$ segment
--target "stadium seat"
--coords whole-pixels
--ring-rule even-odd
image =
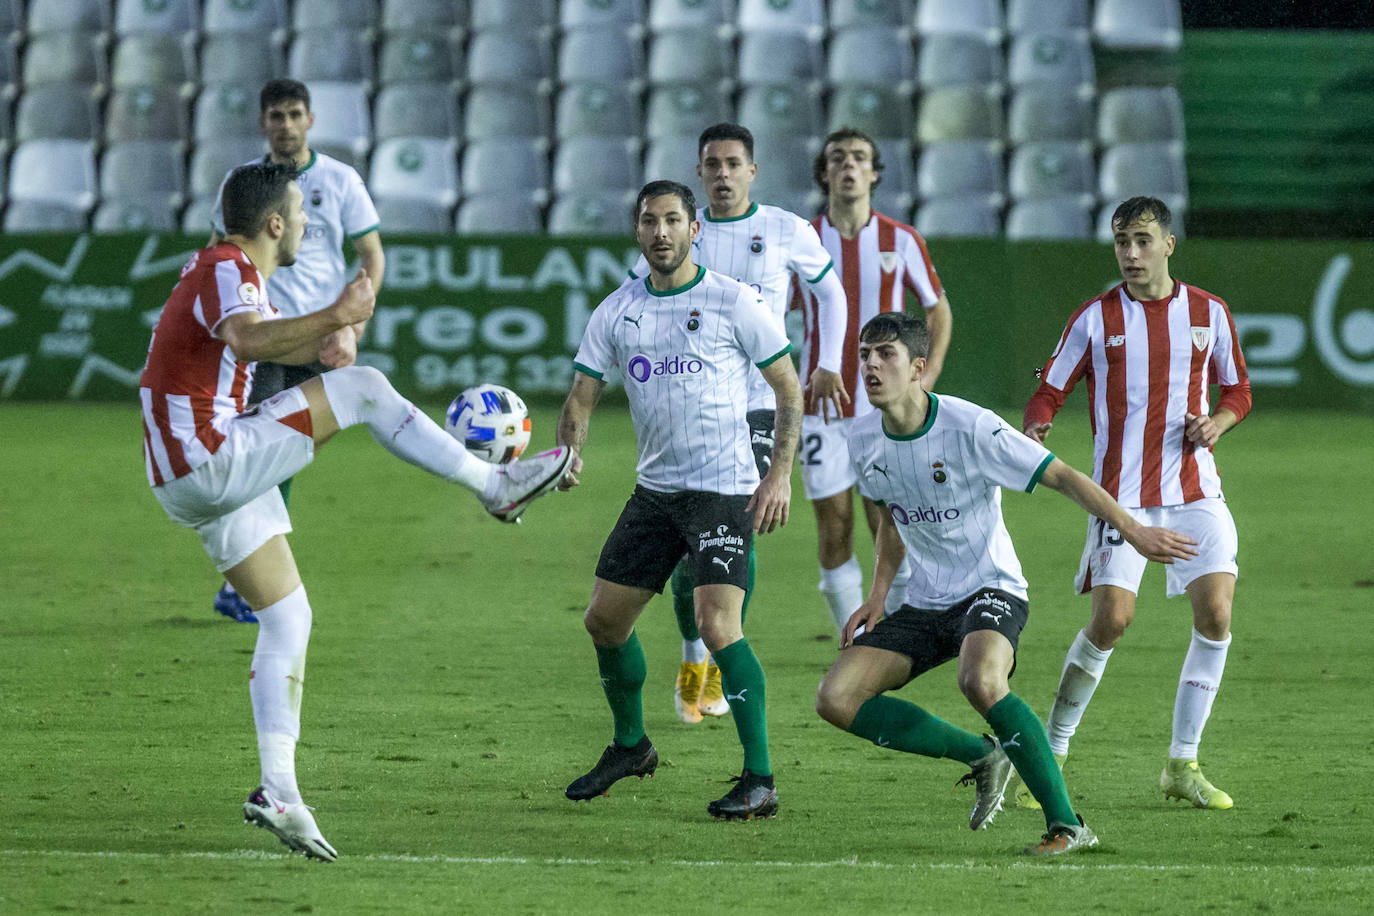
[[[292,26],[297,31],[324,29],[346,29],[362,32],[369,32],[375,29],[378,20],[376,0],[292,0]]]
[[[951,237],[997,237],[1002,234],[1000,206],[996,198],[989,196],[946,197],[927,200],[917,209],[914,219],[914,226],[921,235],[928,238]]]
[[[170,210],[180,208],[184,202],[186,176],[181,147],[176,144],[163,141],[135,141],[110,145],[100,158],[99,181],[101,198],[137,198],[164,205]]]
[[[1012,197],[1017,200],[1033,198],[1091,195],[1096,187],[1094,160],[1090,142],[1036,142],[1024,144],[1013,151],[1008,168],[1008,181]]]
[[[582,136],[560,142],[554,153],[553,168],[553,190],[559,194],[569,194],[584,191],[638,191],[642,184],[637,140],[628,140],[619,138]]]
[[[84,141],[67,139],[21,141],[10,160],[8,198],[11,202],[24,201],[57,205],[88,213],[96,202],[96,163],[93,144]]]
[[[824,133],[824,121],[819,88],[805,85],[747,86],[739,98],[738,121],[756,134],[773,135],[794,135],[816,136]]]
[[[460,79],[464,73],[461,61],[461,52],[443,35],[417,31],[417,32],[389,32],[381,42],[379,52],[379,81],[384,86],[396,83],[445,83]]]
[[[287,23],[283,0],[204,0],[204,31],[211,33],[225,32],[252,33],[259,42],[266,36],[271,36],[285,29]]]
[[[556,106],[555,125],[556,135],[560,140],[573,137],[611,135],[626,136],[639,134],[639,93],[622,85],[586,83],[567,86],[559,93]]]
[[[178,227],[177,210],[170,205],[142,197],[130,198],[117,197],[104,199],[96,209],[92,217],[92,231],[99,233],[142,232],[175,232]]]
[[[730,0],[649,0],[648,25],[652,32],[667,30],[692,29],[709,30],[718,35],[728,35],[732,30],[729,6]]]
[[[691,187],[696,187],[700,181],[696,173],[699,156],[696,146],[700,133],[692,134],[670,135],[650,139],[646,145],[643,170],[646,182],[661,179],[677,181]]]
[[[916,19],[917,31],[923,36],[946,33],[966,33],[1000,41],[1003,33],[1001,0],[918,0]]]
[[[22,70],[23,82],[27,88],[48,83],[73,83],[102,84],[106,81],[104,39],[100,33],[78,31],[46,33],[32,37],[24,51]]]
[[[789,32],[805,35],[813,40],[818,40],[824,35],[826,24],[823,0],[738,0],[738,29],[743,34],[756,31]]]
[[[845,126],[854,127],[876,138],[910,138],[912,126],[912,97],[909,91],[896,88],[872,86],[839,86],[831,95],[827,127],[832,130]]]
[[[1179,0],[1097,0],[1094,6],[1093,29],[1094,38],[1102,47],[1118,50],[1143,50],[1167,52],[1179,51],[1182,43],[1181,12]]]
[[[374,200],[381,229],[386,234],[411,232],[418,233],[447,234],[451,227],[451,208],[437,204],[431,204],[411,199],[394,199],[382,197]]]
[[[1056,198],[1042,198],[1017,202],[1009,210],[1006,223],[1006,237],[1011,240],[1085,240],[1093,238],[1092,219],[1089,203],[1079,195]]]
[[[94,140],[98,134],[98,107],[93,88],[89,85],[56,83],[31,87],[19,98],[14,117],[14,138],[17,142],[44,139]]]
[[[1114,242],[1114,229],[1112,223],[1112,217],[1120,202],[1113,201],[1107,203],[1098,210],[1095,222],[1096,229],[1095,234],[1096,239],[1101,242],[1110,243]],[[1171,214],[1170,233],[1180,239],[1185,237],[1183,218],[1185,207],[1184,201],[1176,199],[1172,200],[1165,199],[1165,204],[1170,206]]]
[[[641,78],[644,70],[639,42],[622,29],[578,29],[564,34],[558,45],[558,78],[563,84],[584,82],[603,83],[627,82]]]
[[[1093,91],[1085,88],[1072,94],[1054,85],[1027,85],[1015,91],[1009,106],[1008,123],[1009,140],[1014,144],[1051,140],[1076,140],[1087,139],[1091,136]]]
[[[1177,142],[1158,143],[1128,143],[1109,147],[1103,154],[1099,170],[1099,194],[1105,202],[1119,202],[1133,196],[1142,195],[1185,201],[1188,193],[1182,144]]]
[[[385,138],[378,143],[372,157],[369,188],[375,197],[416,200],[452,208],[458,201],[457,141],[432,138]]]
[[[457,97],[450,83],[404,83],[386,86],[376,97],[373,120],[375,136],[383,138],[401,136],[426,136],[442,138],[460,136],[462,120],[459,116]]]
[[[1000,195],[1004,192],[1004,185],[1001,144],[995,141],[941,141],[928,144],[921,152],[917,169],[917,190],[922,199],[955,196]]]
[[[494,140],[469,143],[463,151],[460,171],[462,196],[469,197],[517,191],[541,202],[547,200],[550,178],[547,154],[547,142],[542,138],[503,138]]]
[[[602,29],[624,29],[643,26],[644,14],[641,0],[561,0],[559,5],[560,25],[565,30],[585,28]]]
[[[745,85],[787,85],[818,80],[824,73],[822,52],[820,42],[801,34],[769,32],[751,32],[741,36],[738,53],[738,80]]]
[[[320,81],[370,83],[374,76],[370,41],[357,31],[349,29],[321,29],[297,32],[288,52],[288,72],[292,78],[300,80],[310,85]]]
[[[1089,11],[1089,0],[1009,0],[1007,8],[1007,25],[1012,35],[1035,32],[1086,32],[1090,26]]]
[[[1003,79],[1003,57],[1000,44],[977,35],[963,34],[937,34],[926,37],[920,44],[918,82],[922,89],[953,85],[998,83]]]
[[[755,160],[758,165],[758,171],[751,188],[751,195],[763,200],[804,198],[819,190],[813,181],[812,164],[821,140],[793,134],[768,136],[755,134]]]
[[[431,0],[381,0],[381,26],[384,31],[407,31],[422,30],[437,34],[461,33],[463,25],[468,21],[468,0],[448,0],[442,3]]]
[[[133,88],[116,90],[111,95],[106,107],[104,137],[107,144],[139,140],[157,140],[183,143],[189,138],[186,107],[178,88],[163,86],[142,86]]]
[[[543,228],[539,205],[531,199],[509,193],[474,196],[464,199],[458,208],[454,229],[462,234],[536,234],[542,232]]]
[[[286,71],[283,56],[283,45],[279,42],[246,40],[246,36],[236,33],[206,33],[203,38],[200,51],[200,67],[201,81],[206,87],[221,84],[244,84],[253,86],[255,94],[268,80],[282,76]]]
[[[468,81],[473,85],[510,84],[525,86],[550,77],[553,73],[551,48],[546,40],[515,30],[485,30],[474,35],[468,51],[467,70]]]
[[[195,40],[191,34],[149,32],[127,35],[119,40],[115,48],[111,69],[111,83],[114,88],[121,89],[144,85],[163,85],[176,87],[189,94],[198,77],[194,46]]]
[[[195,197],[182,213],[180,228],[184,234],[198,236],[207,235],[214,230],[212,216],[216,201],[214,196]]]
[[[554,0],[480,0],[469,0],[471,27],[475,32],[494,28],[505,29],[530,30],[546,26],[554,26],[557,22]],[[435,6],[434,0],[426,0]]]
[[[317,82],[310,85],[312,111],[316,116],[315,126],[310,130],[311,145],[346,147],[358,155],[364,154],[371,147],[372,133],[370,109],[365,88],[362,83],[340,82]]]
[[[188,180],[188,189],[192,198],[216,195],[223,180],[231,169],[263,156],[266,151],[266,143],[260,138],[228,138],[215,142],[208,142],[197,145],[191,156]]]
[[[1004,119],[1000,88],[995,86],[953,86],[934,89],[922,96],[917,124],[917,139],[922,143],[960,139],[1002,139]]]
[[[834,31],[859,26],[895,29],[909,26],[912,20],[912,0],[831,0],[829,25]]]
[[[1097,138],[1099,145],[1108,146],[1123,143],[1184,140],[1183,106],[1177,88],[1170,87],[1122,87],[1103,93],[1099,99],[1097,126]]]
[[[1092,86],[1095,81],[1093,50],[1085,34],[1065,32],[1061,33],[1027,33],[1016,36],[1012,42],[1008,57],[1009,80],[1015,87],[1036,83],[1048,83],[1072,92],[1082,86]]]
[[[22,40],[22,30],[24,23],[24,16],[22,0],[0,0],[0,43],[8,43],[12,48]]]
[[[38,201],[12,201],[5,210],[4,231],[8,233],[84,232],[87,228],[86,211],[62,205]]]
[[[478,86],[468,93],[464,112],[465,126],[464,134],[469,141],[502,136],[546,136],[550,127],[548,93],[534,87],[508,86]]]
[[[827,77],[832,85],[853,84],[890,86],[911,81],[915,75],[914,54],[910,37],[906,31],[880,27],[857,27],[835,33],[831,38],[827,62]]]
[[[30,0],[26,26],[27,33],[30,37],[56,32],[80,31],[85,32],[108,32],[111,25],[109,17],[110,7],[108,0]]]
[[[601,193],[579,193],[558,198],[550,208],[547,231],[552,236],[571,236],[593,234],[629,235],[632,230],[632,215],[634,195],[605,192]]]
[[[883,166],[881,182],[876,192],[881,202],[879,209],[887,209],[894,213],[906,213],[915,197],[917,190],[916,171],[913,163],[914,157],[912,145],[908,139],[876,139]]]
[[[199,142],[215,142],[228,138],[261,138],[261,130],[259,120],[259,99],[260,85],[241,83],[228,83],[207,86],[196,100],[193,119],[193,136]]]
[[[647,77],[650,84],[676,84],[686,82],[695,84],[716,83],[731,79],[734,72],[734,61],[727,43],[722,42],[708,30],[691,29],[657,32],[650,40],[647,67]]]
[[[16,43],[5,39],[0,34],[0,97],[8,101],[16,94],[16,88],[20,81],[20,71]]]
[[[197,32],[200,27],[200,3],[196,0],[117,0],[115,9],[114,29],[118,36],[153,33],[180,35]]]
[[[649,92],[644,133],[647,138],[678,134],[698,134],[708,126],[733,119],[733,112],[728,93],[687,86],[672,87],[656,87]]]

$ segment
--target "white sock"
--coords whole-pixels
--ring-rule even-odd
[[[684,663],[699,664],[707,661],[708,653],[707,647],[702,639],[692,640],[683,639],[682,644],[682,659]]]
[[[350,366],[325,373],[321,376],[331,408],[341,429],[364,423],[377,442],[397,457],[451,482],[457,483],[485,498],[492,497],[498,478],[496,467],[470,454],[463,446],[426,415],[398,393],[380,371],[368,366]]]
[[[1196,759],[1201,736],[1208,718],[1221,681],[1231,639],[1230,633],[1223,642],[1208,639],[1193,628],[1191,641],[1181,672],[1174,710],[1172,738],[1169,756],[1176,759]]]
[[[861,568],[856,557],[852,555],[845,563],[838,567],[831,569],[821,568],[818,588],[822,593],[827,603],[837,630],[842,631],[849,618],[863,603],[862,583],[863,579]]]
[[[901,564],[886,598],[884,616],[890,616],[900,609],[905,602],[907,585],[911,574],[910,557],[906,556]]]
[[[1068,753],[1069,742],[1074,733],[1099,682],[1112,651],[1099,649],[1089,640],[1084,631],[1080,630],[1067,654],[1056,696],[1047,725],[1049,743],[1053,753],[1063,755]]]
[[[249,686],[259,747],[263,785],[275,798],[288,803],[302,802],[295,775],[294,752],[300,729],[300,713],[306,652],[312,616],[305,589],[301,587],[269,607],[258,610],[259,629]]]

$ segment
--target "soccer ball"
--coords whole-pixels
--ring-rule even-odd
[[[494,384],[482,384],[463,391],[449,406],[446,413],[445,428],[454,438],[463,443],[469,452],[490,463],[504,464],[515,460],[528,446],[531,436],[531,422],[525,402],[510,389]]]

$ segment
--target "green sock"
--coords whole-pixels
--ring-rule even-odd
[[[632,632],[626,643],[617,647],[595,647],[602,684],[612,712],[614,724],[614,742],[625,747],[634,747],[644,736],[641,693],[646,676],[646,659],[636,633]]]
[[[1004,750],[1032,795],[1041,803],[1048,827],[1054,824],[1076,825],[1078,821],[1073,809],[1062,774],[1053,757],[1044,726],[1028,705],[1014,694],[1010,693],[986,712],[985,718],[1001,741]]]
[[[914,704],[894,697],[879,695],[868,700],[860,707],[849,729],[851,733],[871,741],[878,746],[936,758],[948,758],[970,764],[990,752],[988,742],[982,737],[966,731],[945,721]]]
[[[757,558],[752,541],[748,559],[746,589],[741,611],[741,626],[744,623],[755,586],[757,567]]]
[[[684,640],[693,641],[700,637],[695,621],[694,596],[694,579],[688,558],[684,556],[675,568],[671,577],[671,584],[673,607],[681,636]]]
[[[291,488],[294,476],[279,483],[278,488],[281,494],[284,503],[289,507]]]
[[[723,689],[734,719],[744,752],[744,768],[760,776],[772,775],[768,747],[765,703],[766,697],[765,676],[760,663],[746,639],[741,639],[714,653],[716,662],[721,671]]]

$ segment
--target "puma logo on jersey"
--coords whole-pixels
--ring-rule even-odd
[[[1008,431],[1009,427],[1004,426],[1000,427],[992,434],[994,438],[1003,432]]]
[[[871,466],[870,470],[879,472],[885,477],[889,477],[888,469],[879,465],[875,462]]]
[[[638,318],[631,318],[627,316],[623,316],[623,320],[634,325],[638,329],[640,329],[640,322],[643,316],[642,312]]]
[[[733,557],[729,560],[724,560],[719,557],[713,557],[711,562],[721,565],[724,569],[726,574],[730,575],[730,565],[733,561]]]

